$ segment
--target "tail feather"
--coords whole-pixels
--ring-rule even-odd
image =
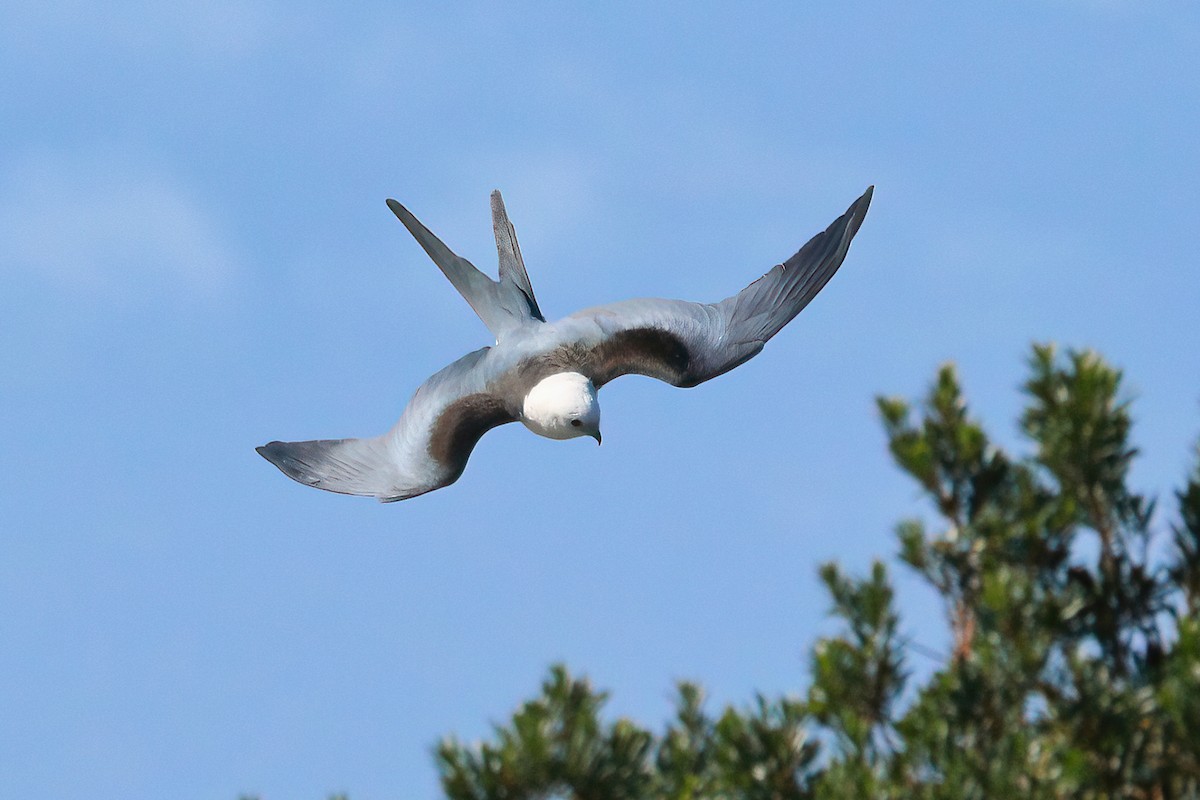
[[[500,260],[500,282],[495,281],[476,268],[471,262],[457,255],[397,201],[388,198],[387,204],[499,341],[506,332],[544,319],[538,307],[516,242],[515,233],[508,219],[498,192],[492,196],[494,229]]]
[[[497,335],[509,324],[506,312],[498,305],[496,297],[496,282],[485,275],[470,262],[456,254],[407,210],[403,205],[392,199],[387,199],[387,205],[403,224],[490,330]]]
[[[257,448],[257,452],[280,469],[284,474],[300,483],[317,488],[344,494],[377,497],[383,500],[401,499],[409,495],[397,487],[395,471],[384,438],[285,442],[275,441]]]
[[[515,234],[515,229],[509,220],[500,190],[494,190],[491,195],[491,204],[493,219],[493,226],[499,258],[499,274],[501,284],[508,282],[515,286],[525,298],[529,306],[529,312],[533,319],[544,322],[545,320],[538,306]]]

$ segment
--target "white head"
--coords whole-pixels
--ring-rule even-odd
[[[534,433],[553,439],[567,439],[583,436],[591,436],[600,442],[600,410],[595,387],[586,376],[573,372],[564,372],[551,375],[543,379],[532,388],[524,399],[522,421]]]

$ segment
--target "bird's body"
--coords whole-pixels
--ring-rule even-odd
[[[537,303],[499,193],[492,193],[493,218],[500,263],[500,281],[494,281],[452,252],[399,204],[389,200],[390,207],[492,331],[497,344],[467,354],[429,378],[415,393],[395,427],[378,438],[269,443],[257,450],[291,478],[317,488],[393,501],[410,498],[453,483],[459,477],[477,440],[492,427],[519,420],[534,433],[558,440],[588,435],[600,440],[597,390],[613,378],[632,372],[689,388],[734,368],[750,358],[815,296],[839,267],[870,203],[871,188],[848,211],[797,253],[734,296],[715,304],[653,299],[630,300],[580,311],[555,322],[546,322]]]

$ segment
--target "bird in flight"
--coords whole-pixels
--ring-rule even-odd
[[[344,494],[376,497],[384,503],[408,499],[452,484],[460,477],[477,442],[489,429],[518,420],[535,433],[556,440],[587,436],[601,442],[598,390],[613,379],[628,374],[648,375],[678,387],[693,387],[741,365],[761,351],[765,343],[805,307],[838,270],[866,214],[874,187],[870,187],[846,212],[789,258],[735,295],[714,304],[662,299],[635,299],[587,309],[548,323],[539,308],[499,191],[491,193],[493,225],[499,260],[499,280],[493,280],[451,250],[399,203],[389,198],[389,207],[495,336],[496,344],[469,353],[433,375],[418,388],[394,428],[376,438],[272,442],[256,450],[289,477],[308,486]]]

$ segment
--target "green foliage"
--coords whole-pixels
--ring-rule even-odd
[[[599,711],[606,699],[606,694],[593,691],[586,679],[574,680],[563,667],[555,667],[542,687],[542,696],[523,705],[514,715],[509,726],[496,728],[496,742],[470,749],[449,738],[436,749],[444,787],[449,797],[474,800],[552,796],[569,788],[573,797],[622,800],[644,797],[652,784],[648,761],[653,737],[626,719],[606,724],[599,719]]]
[[[733,795],[751,800],[799,800],[810,796],[806,788],[817,747],[805,737],[803,705],[790,700],[769,701],[760,697],[751,709],[728,709],[716,720],[704,713],[702,690],[688,682],[679,684],[675,718],[660,738],[624,719],[605,724],[599,716],[607,695],[593,690],[586,679],[573,679],[563,667],[555,666],[538,699],[523,704],[507,725],[496,728],[496,742],[470,747],[449,738],[438,747],[437,757],[446,796],[455,800],[568,797],[583,800],[621,800],[628,798],[658,797],[685,800]]]
[[[869,579],[858,581],[845,577],[834,563],[824,564],[820,570],[820,576],[834,599],[833,614],[844,620],[847,630],[843,636],[820,639],[813,649],[811,668],[813,682],[809,692],[809,712],[813,718],[834,732],[845,750],[868,764],[891,739],[890,723],[895,702],[903,688],[906,675],[903,653],[898,634],[899,619],[893,608],[893,595],[884,564],[875,561]]]
[[[751,705],[708,716],[699,686],[680,683],[674,718],[659,735],[626,720],[607,722],[601,716],[605,695],[556,666],[538,698],[526,704],[485,743],[470,746],[448,739],[437,750],[444,791],[451,800],[499,800],[503,798],[671,798],[675,800],[841,798],[1200,798],[1200,447],[1187,482],[1175,495],[1179,511],[1175,523],[1158,524],[1153,500],[1130,486],[1132,416],[1120,373],[1091,351],[1057,353],[1051,345],[1033,347],[1020,427],[1032,446],[1029,456],[1010,455],[997,447],[970,413],[953,366],[942,367],[925,399],[915,405],[894,397],[878,399],[890,453],[929,499],[933,520],[907,520],[898,525],[899,560],[922,576],[940,596],[953,647],[923,684],[910,686],[909,653],[919,649],[902,636],[887,568],[876,560],[866,578],[847,577],[835,563],[819,568],[841,632],[817,641],[811,652],[811,682],[805,700],[759,698]]]
[[[1193,619],[1200,615],[1200,446],[1196,447],[1196,465],[1185,488],[1176,494],[1180,509],[1180,522],[1174,526],[1174,537],[1175,555],[1169,567],[1171,581],[1182,590],[1186,613]]]

